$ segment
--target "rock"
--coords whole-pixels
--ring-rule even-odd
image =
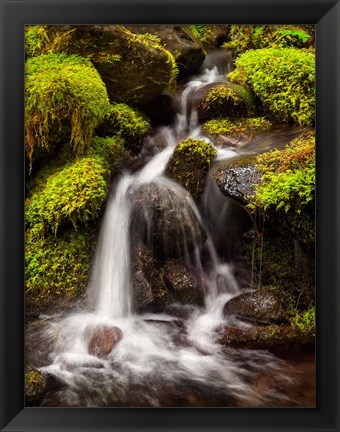
[[[132,262],[132,283],[134,298],[135,309],[139,312],[158,312],[163,311],[168,302],[168,292],[159,271],[156,266],[156,262],[147,246],[143,245],[138,245],[133,247],[131,262]]]
[[[138,239],[148,246],[156,257],[160,259],[175,258],[179,257],[191,252],[197,247],[201,247],[206,239],[206,234],[197,217],[190,203],[188,193],[182,188],[169,181],[165,183],[154,183],[141,185],[138,189],[133,192],[132,201],[131,230],[132,234],[132,238]]]
[[[168,125],[173,124],[176,113],[174,105],[174,100],[172,95],[168,93],[164,92],[159,96],[147,105],[143,107],[143,110],[148,116],[154,125]]]
[[[191,33],[184,26],[162,25],[163,26],[155,25],[150,25],[146,26],[140,25],[129,25],[128,28],[135,33],[150,33],[159,37],[164,47],[172,53],[174,57],[179,70],[180,79],[198,71],[205,58],[205,55],[201,46],[196,42]]]
[[[284,300],[285,296],[277,289],[267,288],[263,288],[254,292],[242,294],[231,299],[225,306],[223,311],[225,315],[232,315],[236,316],[240,319],[246,318],[244,319],[251,321],[269,324],[270,323],[279,323],[285,320]]]
[[[117,327],[101,326],[97,327],[89,330],[90,338],[88,349],[89,354],[102,358],[106,357],[112,350],[117,343],[122,339],[123,335],[122,331]]]
[[[46,366],[50,363],[49,354],[52,352],[55,345],[58,340],[59,336],[58,328],[46,320],[41,320],[28,323],[26,327],[25,342],[25,359],[27,363],[40,367]]]
[[[175,302],[186,304],[190,303],[202,305],[204,301],[203,291],[201,287],[198,279],[194,273],[188,267],[184,265],[182,261],[176,260],[170,260],[164,264],[164,281]]]
[[[156,41],[148,36],[134,34],[123,25],[100,25],[54,26],[48,26],[48,35],[51,42],[51,49],[69,54],[78,54],[84,57],[90,58],[105,83],[111,101],[129,103],[133,105],[143,106],[161,94],[174,76],[174,57]]]
[[[46,386],[46,381],[44,375],[39,371],[31,366],[27,366],[25,370],[25,402],[26,406],[39,406],[43,399],[44,394]]]
[[[262,176],[255,164],[256,156],[242,156],[235,159],[231,159],[219,162],[215,165],[211,172],[219,188],[223,194],[245,205],[252,203],[256,185],[260,183]]]

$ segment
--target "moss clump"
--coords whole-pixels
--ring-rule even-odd
[[[230,40],[224,44],[224,48],[232,50],[239,54],[252,49],[271,48],[282,48],[291,47],[302,48],[309,45],[312,41],[313,28],[308,28],[313,26],[276,25],[231,25],[229,36]]]
[[[194,199],[198,199],[204,189],[205,179],[211,165],[212,161],[217,154],[215,149],[208,143],[202,140],[189,138],[183,141],[177,146],[169,163],[166,171],[168,175],[176,180],[180,183],[190,192]]]
[[[261,208],[270,215],[279,218],[280,222],[291,231],[296,238],[307,244],[313,244],[315,237],[315,161],[315,137],[311,132],[307,132],[300,137],[294,140],[283,150],[276,150],[257,156],[257,166],[262,174],[262,181],[256,188],[255,205]]]
[[[80,154],[90,146],[94,129],[104,117],[109,107],[109,101],[105,86],[98,73],[89,61],[78,56],[67,56],[63,54],[51,54],[29,59],[26,63],[26,79],[25,88],[26,92],[25,115],[25,143],[27,154],[31,163],[34,150],[39,147],[50,151],[60,141],[60,137],[66,138],[61,131],[66,128],[69,132],[68,137],[73,146],[75,153]]]
[[[266,113],[278,120],[286,122],[292,121],[302,125],[311,125],[314,121],[315,87],[315,58],[314,54],[304,49],[288,48],[277,49],[271,48],[266,49],[252,50],[241,55],[236,61],[236,69],[228,75],[229,80],[248,86],[260,100]]]
[[[25,402],[27,406],[32,406],[40,404],[42,400],[46,385],[45,379],[42,373],[28,365],[25,370]]]
[[[25,53],[26,57],[33,57],[41,55],[46,48],[49,42],[49,39],[47,31],[47,26],[43,25],[29,25],[25,27]]]
[[[193,36],[198,42],[204,46],[208,46],[212,44],[214,40],[214,34],[210,26],[208,25],[196,24],[194,25],[189,25],[189,29],[191,30]]]
[[[80,228],[76,231],[71,228],[55,236],[52,234],[44,236],[38,236],[35,230],[27,230],[26,234],[25,257],[25,262],[26,266],[25,273],[26,278],[25,299],[27,311],[46,311],[50,306],[54,308],[58,306],[69,307],[76,297],[83,293],[87,285],[92,257],[95,246],[97,234],[95,228]]]
[[[207,122],[203,124],[203,131],[211,135],[215,135],[224,134],[237,138],[243,135],[257,135],[268,131],[272,128],[272,124],[264,118],[245,118],[234,120],[226,119],[214,119]]]
[[[144,115],[137,110],[130,107],[124,104],[115,104],[110,106],[110,107],[105,115],[104,120],[97,129],[96,132],[99,136],[108,136],[119,135],[125,139],[126,147],[132,149],[138,148],[143,138],[150,130],[150,123],[145,115]]]
[[[292,317],[291,322],[292,327],[297,330],[297,331],[303,335],[315,336],[315,306],[311,306],[311,307],[304,311],[296,312],[294,316]]]
[[[217,85],[210,90],[203,98],[198,105],[198,111],[200,119],[204,121],[205,120],[227,117],[245,117],[254,113],[254,108],[252,96],[248,90],[241,86],[236,84],[229,83],[225,84]]]

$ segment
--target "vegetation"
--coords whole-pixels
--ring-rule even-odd
[[[45,379],[42,373],[35,369],[29,366],[27,366],[25,370],[25,400],[26,404],[31,405],[37,404],[39,403],[45,389],[46,384]]]
[[[299,331],[302,335],[308,335],[315,336],[315,306],[311,306],[311,307],[304,311],[300,312],[296,312],[296,313],[291,320],[292,327]]]
[[[210,45],[213,41],[214,37],[214,35],[209,25],[196,24],[194,25],[189,25],[189,27],[195,39],[197,40],[204,46]]]
[[[263,104],[264,112],[268,115],[279,121],[287,122],[292,121],[302,125],[310,125],[314,123],[315,76],[315,58],[314,54],[306,50],[294,48],[270,48],[266,49],[252,50],[246,52],[236,59],[236,69],[227,76],[230,80],[249,87]]]
[[[223,45],[227,49],[234,50],[238,55],[249,50],[267,48],[282,48],[291,47],[302,48],[308,46],[312,41],[312,35],[314,32],[313,26],[274,25],[231,25],[229,36],[230,40]]]
[[[181,142],[176,148],[167,168],[167,173],[181,184],[190,192],[194,199],[198,199],[203,191],[205,183],[205,178],[211,165],[212,161],[217,154],[215,149],[208,143],[202,140],[189,138]]]
[[[26,63],[26,89],[25,122],[26,149],[31,165],[34,150],[40,147],[50,151],[60,141],[61,137],[70,141],[76,154],[81,154],[90,146],[94,129],[104,117],[109,107],[109,101],[105,86],[98,73],[89,61],[76,55],[68,56],[61,54],[50,54],[29,59]],[[62,131],[66,128],[69,132],[65,136]]]
[[[216,135],[223,134],[232,136],[237,138],[241,135],[257,135],[268,131],[272,128],[272,124],[264,118],[247,118],[235,119],[233,120],[226,118],[222,119],[214,119],[207,122],[203,124],[203,131],[211,135]]]

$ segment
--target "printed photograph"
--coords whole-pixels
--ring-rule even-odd
[[[140,407],[315,408],[315,152],[315,25],[232,25],[228,24],[146,25],[29,25],[25,26],[25,407]]]

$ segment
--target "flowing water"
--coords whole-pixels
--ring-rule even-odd
[[[244,327],[250,326],[223,315],[223,306],[241,291],[230,264],[221,258],[216,246],[218,237],[227,234],[214,231],[214,226],[220,225],[211,208],[211,191],[206,193],[200,212],[187,191],[164,175],[167,164],[177,143],[189,136],[209,140],[201,134],[196,110],[188,105],[189,97],[204,85],[225,80],[225,73],[231,65],[220,60],[221,68],[211,66],[189,82],[178,97],[178,112],[175,124],[157,130],[156,135],[162,138],[163,148],[151,157],[143,167],[133,173],[122,174],[108,202],[98,241],[90,286],[91,302],[83,310],[64,316],[42,317],[43,329],[35,332],[45,344],[52,345],[38,365],[48,377],[48,391],[41,406],[235,406],[239,407],[268,406],[293,406],[299,403],[284,390],[295,384],[299,374],[286,363],[267,351],[255,350],[236,350],[219,344],[220,330],[229,325]],[[203,255],[197,242],[192,251],[185,250],[183,259],[201,275],[205,291],[205,301],[203,307],[176,305],[185,312],[185,320],[166,313],[150,314],[137,314],[133,307],[133,294],[131,286],[130,226],[134,205],[133,196],[141,187],[152,184],[161,186],[173,196],[186,200],[189,209],[178,212],[178,219],[187,217],[186,211],[192,212],[208,233]],[[123,337],[104,359],[88,354],[92,329],[114,326],[121,329]],[[228,149],[217,149],[219,159],[234,157],[235,151]],[[216,209],[222,221],[228,211],[228,204]],[[145,221],[152,223],[148,208],[145,208]],[[153,144],[151,135],[147,144]]]

